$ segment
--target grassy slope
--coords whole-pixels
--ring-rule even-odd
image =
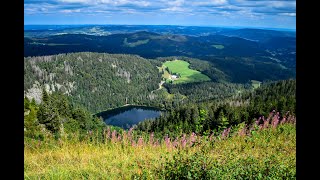
[[[205,75],[200,72],[195,70],[189,69],[189,63],[185,61],[179,60],[175,60],[173,61],[168,61],[163,64],[164,66],[168,67],[171,72],[174,73],[179,73],[181,77],[177,80],[174,81],[174,84],[183,83],[195,82],[204,81],[209,81],[210,79],[209,77]]]
[[[163,165],[170,160],[179,150],[173,149],[167,149],[164,143],[156,147],[146,144],[139,147],[133,147],[129,145],[108,142],[104,144],[95,145],[87,141],[82,143],[78,142],[60,141],[62,142],[55,141],[39,144],[37,141],[25,139],[24,163],[25,175],[26,179],[87,179],[129,179],[134,175],[142,174],[150,179],[158,179],[157,170],[172,171],[179,170],[175,168],[170,169],[165,169]],[[192,147],[180,151],[183,155],[183,158],[190,158],[195,153],[201,153],[201,156],[206,157],[207,161],[211,161],[209,169],[214,174],[216,179],[233,179],[240,176],[245,177],[253,176],[255,180],[270,177],[277,179],[282,179],[278,176],[293,177],[296,173],[296,129],[294,124],[284,124],[274,128],[264,129],[255,133],[250,137],[235,136],[221,141],[217,139],[212,146],[207,142],[199,146]],[[186,164],[179,164],[179,161],[174,161],[178,166]]]

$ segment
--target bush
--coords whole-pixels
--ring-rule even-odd
[[[161,178],[168,179],[208,179],[212,178],[212,174],[211,169],[212,162],[202,153],[197,152],[194,154],[190,156],[186,155],[183,151],[179,151],[178,153],[174,155],[172,160],[166,161],[166,162],[162,167],[162,169],[158,170],[157,173]]]

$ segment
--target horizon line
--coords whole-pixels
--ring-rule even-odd
[[[102,24],[24,24],[24,26],[42,26],[40,25],[47,26],[64,26],[62,25],[75,26],[92,25],[112,25],[117,26],[115,25],[126,26],[176,26],[193,27],[214,27],[231,28],[244,28],[261,29],[270,29],[270,30],[274,29],[274,30],[278,29],[287,30],[296,31],[296,28],[282,28],[264,27],[246,26],[234,26],[216,25],[187,25],[169,24],[106,24],[100,23]]]

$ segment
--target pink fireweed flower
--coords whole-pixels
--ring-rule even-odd
[[[221,136],[222,138],[226,138],[228,135],[230,131],[230,127],[228,128],[227,128],[223,131]]]
[[[123,131],[122,136],[123,141],[126,141],[127,139],[127,132],[125,131]]]
[[[134,140],[132,140],[132,143],[131,143],[133,147],[137,145],[136,144]]]
[[[113,131],[111,137],[112,135],[112,142],[116,142],[117,141],[116,130]]]
[[[184,148],[185,148],[186,144],[187,144],[186,135],[187,134],[183,134],[182,138],[181,139],[181,147]]]
[[[131,136],[133,129],[133,127],[131,127],[128,132],[128,134],[130,134]]]
[[[259,130],[262,130],[263,128],[263,124],[259,125]]]
[[[178,139],[177,138],[173,141],[172,145],[175,149],[178,145]]]
[[[275,110],[273,110],[269,115],[267,119],[266,119],[269,123],[270,120],[273,116],[275,112]]]
[[[282,124],[286,123],[286,119],[287,118],[283,117],[280,123],[281,124]]]
[[[109,138],[110,138],[110,128],[108,126],[107,130],[107,134],[106,137]]]
[[[182,139],[181,146],[183,148],[185,148],[187,143],[187,140],[185,138],[183,141]]]
[[[159,144],[160,144],[158,139],[157,139],[153,146],[156,147],[154,146],[159,146]]]
[[[191,134],[189,139],[190,145],[191,147],[193,144],[196,140],[196,135],[193,131],[192,134]]]
[[[272,120],[272,124],[271,122],[273,128],[277,127],[277,126],[279,122],[279,117],[277,112],[277,115],[274,116]]]
[[[132,136],[133,128],[131,127],[128,132],[128,138],[130,142],[132,140]]]
[[[268,117],[268,119],[264,121],[262,129],[263,128],[264,129],[268,127],[270,119]]]
[[[238,136],[245,136],[246,134],[246,129],[247,129],[246,125],[238,132]],[[262,127],[262,126],[261,125],[261,127]]]
[[[290,115],[289,116],[287,122],[290,123],[295,124],[296,122],[296,118],[294,116]]]
[[[154,134],[153,131],[150,135],[149,140],[149,144],[152,145],[154,141]]]
[[[259,117],[255,122],[256,125],[259,125],[262,118],[263,117]]]
[[[169,148],[170,148],[171,142],[170,141],[170,137],[169,139],[167,135],[166,134],[165,139],[166,147]]]
[[[143,144],[143,138],[141,136],[138,140],[138,146],[142,146]]]
[[[210,135],[209,139],[211,142],[214,138],[214,132]]]

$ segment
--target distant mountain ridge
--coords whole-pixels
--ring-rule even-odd
[[[24,41],[24,57],[35,56],[54,55],[63,53],[84,52],[92,52],[116,54],[131,54],[138,55],[144,58],[153,59],[160,57],[169,57],[180,56],[204,60],[209,62],[229,76],[231,82],[244,83],[252,79],[261,81],[268,80],[275,80],[291,78],[295,78],[296,58],[296,41],[295,32],[258,29],[242,29],[213,27],[157,26],[113,25],[107,26],[98,25],[88,26],[79,27],[69,26],[53,28],[52,30],[26,30]]]

